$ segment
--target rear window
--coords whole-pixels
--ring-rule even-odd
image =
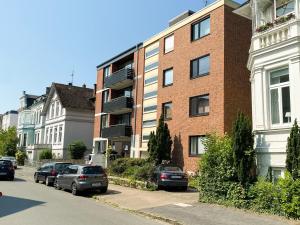
[[[60,171],[65,169],[69,166],[73,164],[69,163],[59,163],[61,164],[56,164],[55,166],[55,170]]]
[[[179,167],[169,166],[165,167],[162,167],[162,170],[165,171],[180,172],[182,171]]]
[[[10,166],[12,164],[11,161],[0,160],[0,165],[6,165]]]
[[[86,174],[103,174],[104,172],[103,168],[99,166],[93,166],[89,167],[84,167],[83,170],[83,172],[81,173]]]

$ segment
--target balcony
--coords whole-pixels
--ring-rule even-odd
[[[104,79],[104,85],[106,88],[110,88],[115,90],[119,90],[130,86],[133,85],[133,80],[134,72],[132,69],[124,68],[112,74]]]
[[[132,133],[132,129],[131,126],[126,125],[122,124],[118,125],[113,125],[109,127],[105,128],[102,129],[102,136],[103,138],[114,139],[126,139],[130,138]]]
[[[104,103],[103,108],[103,112],[105,113],[109,113],[115,115],[123,114],[128,113],[132,111],[133,103],[133,99],[129,97],[124,96],[113,99],[109,102]]]
[[[279,25],[275,25],[266,30],[267,31],[258,32],[254,35],[252,39],[252,43],[250,51],[254,51],[263,49],[286,41],[295,37],[300,36],[300,21],[293,19]]]

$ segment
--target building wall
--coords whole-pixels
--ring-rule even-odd
[[[2,117],[2,128],[3,130],[7,130],[10,127],[17,127],[18,123],[18,113],[11,113],[9,112],[5,114]]]

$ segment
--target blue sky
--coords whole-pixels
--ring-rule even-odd
[[[44,88],[54,82],[67,83],[71,81],[71,72],[75,70],[74,85],[80,85],[86,83],[90,88],[96,82],[96,66],[118,53],[148,38],[167,27],[169,20],[188,9],[196,11],[203,7],[205,0],[82,0],[0,0],[0,114],[19,107],[19,99],[24,89],[27,93],[39,95],[44,93]],[[237,2],[244,2],[244,0],[237,0]]]

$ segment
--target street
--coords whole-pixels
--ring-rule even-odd
[[[0,225],[7,225],[80,225],[85,224],[92,225],[96,224],[107,225],[118,225],[122,224],[127,225],[154,225],[163,224],[163,223],[132,214],[128,212],[105,205],[90,198],[73,196],[71,193],[63,191],[58,191],[53,188],[40,184],[36,184],[28,177],[24,176],[22,169],[18,169],[16,172],[16,178],[14,182],[6,181],[0,181],[0,191],[2,191],[4,195],[0,200]]]

